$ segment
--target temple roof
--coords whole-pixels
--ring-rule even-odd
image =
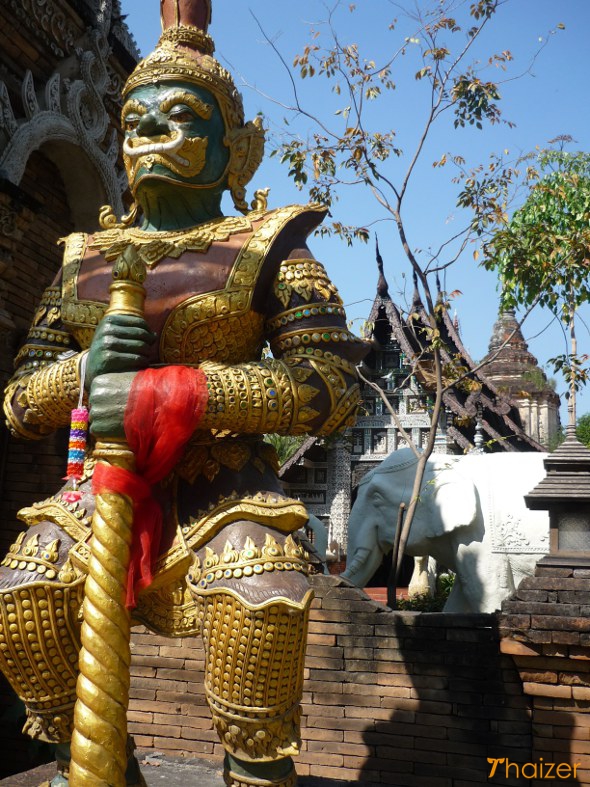
[[[544,463],[547,473],[541,481],[525,498],[526,505],[533,510],[547,510],[557,504],[570,502],[575,504],[587,506],[590,499],[590,450],[579,441],[575,432],[575,426],[568,426],[566,430],[566,437],[564,441],[553,453],[549,454]]]
[[[520,451],[543,451],[543,447],[527,435],[522,428],[519,414],[514,402],[500,392],[482,370],[477,368],[463,344],[458,332],[446,309],[441,309],[439,325],[443,347],[441,353],[443,366],[463,368],[468,380],[473,381],[472,390],[464,390],[465,386],[450,386],[443,395],[443,403],[453,417],[447,432],[464,451],[474,447],[476,419],[480,408],[482,429],[485,441],[492,441],[493,450]],[[368,321],[369,325],[376,325],[379,320],[387,319],[393,336],[408,359],[416,362],[415,375],[427,391],[435,391],[435,381],[427,335],[428,317],[416,290],[409,317],[404,319],[398,306],[388,297],[382,298],[378,295],[374,302]]]
[[[439,326],[443,347],[441,353],[443,366],[461,366],[473,386],[451,386],[443,393],[443,402],[447,412],[447,434],[464,452],[475,449],[476,429],[479,420],[481,434],[491,452],[506,451],[545,451],[544,447],[526,434],[522,427],[516,403],[500,391],[472,359],[464,346],[458,330],[459,322],[457,318],[451,319],[446,308],[440,308]],[[414,374],[426,392],[434,392],[436,387],[427,337],[428,318],[415,278],[413,296],[409,315],[404,317],[401,310],[392,300],[383,270],[383,262],[377,245],[377,260],[378,274],[377,293],[367,320],[371,332],[364,337],[376,339],[376,334],[389,333],[411,364],[415,362]],[[281,478],[315,446],[319,438],[310,437],[281,469]]]
[[[385,278],[383,260],[380,253],[378,239],[376,236],[376,257],[379,275],[377,287],[377,295],[382,298],[386,298],[389,297],[389,286]]]

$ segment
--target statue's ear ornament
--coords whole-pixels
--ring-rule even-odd
[[[265,132],[263,127],[261,118],[257,117],[254,121],[250,121],[242,127],[231,129],[225,137],[225,144],[229,147],[230,155],[228,170],[228,184],[236,209],[246,214],[249,210],[246,200],[246,192],[245,187],[251,180],[262,161],[264,153]]]

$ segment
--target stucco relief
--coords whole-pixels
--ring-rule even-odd
[[[0,171],[4,177],[16,185],[20,183],[31,153],[48,143],[69,143],[84,152],[102,185],[103,200],[113,205],[116,213],[124,212],[121,195],[125,187],[125,172],[117,170],[118,146],[116,133],[113,128],[108,138],[110,119],[105,104],[106,99],[116,100],[113,92],[119,81],[113,68],[109,68],[108,59],[111,52],[107,39],[113,19],[121,26],[119,3],[111,0],[95,0],[97,27],[89,31],[79,40],[75,40],[64,16],[59,14],[51,1],[26,0],[26,4],[43,31],[49,31],[70,55],[59,63],[55,71],[43,86],[37,84],[30,71],[26,72],[20,89],[24,113],[23,117],[16,117],[5,83],[0,82]],[[44,15],[39,11],[42,6],[45,10]]]
[[[61,7],[61,3],[48,0],[5,0],[16,18],[27,28],[33,31],[38,38],[39,36],[55,55],[62,57],[73,50],[77,35],[76,26]]]

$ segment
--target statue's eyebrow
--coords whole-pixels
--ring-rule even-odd
[[[146,114],[148,110],[146,106],[136,99],[129,99],[125,104],[122,110],[121,117],[123,122],[127,116],[132,113],[135,113],[141,116]]]
[[[185,91],[180,91],[172,94],[165,99],[160,105],[160,109],[163,113],[167,113],[171,109],[178,104],[184,104],[194,111],[200,117],[206,120],[211,118],[213,110],[213,106],[204,102],[193,94]]]

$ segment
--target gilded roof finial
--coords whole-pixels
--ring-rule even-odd
[[[376,257],[379,276],[377,287],[377,293],[382,298],[389,298],[388,284],[384,274],[384,265],[379,248],[378,238],[376,235]]]

